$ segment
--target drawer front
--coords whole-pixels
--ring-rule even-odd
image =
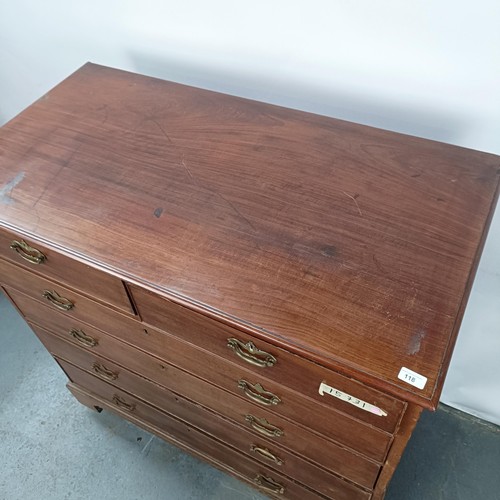
[[[359,497],[359,488],[352,485],[314,465],[279,447],[274,443],[262,437],[256,438],[251,432],[224,419],[204,408],[157,386],[125,370],[120,370],[118,377],[110,382],[114,387],[125,391],[130,395],[138,395],[138,399],[143,399],[147,394],[147,402],[195,427],[217,439],[223,441],[267,466],[304,484],[326,496],[346,500]],[[61,359],[57,359],[72,382],[97,394],[105,394],[114,391],[112,387],[104,387],[107,383]]]
[[[284,476],[270,469],[190,426],[118,390],[102,395],[93,393],[70,382],[67,387],[79,401],[88,406],[102,408],[110,411],[176,445],[183,449],[211,462],[219,468],[228,471],[251,484],[273,498],[280,498],[292,500],[318,500],[318,495]],[[354,497],[353,500],[369,499],[367,495],[359,497]],[[112,400],[117,398],[123,403],[118,405]]]
[[[259,378],[263,377],[275,381],[330,407],[336,409],[388,432],[393,433],[405,408],[405,403],[355,381],[261,340],[252,337],[228,326],[187,309],[159,296],[135,286],[128,285],[139,313],[144,322],[159,328],[253,371]],[[352,397],[352,401],[360,401],[357,406],[327,394],[320,396],[319,387],[322,382]],[[388,415],[380,416],[360,408],[363,401],[383,410]],[[252,342],[253,346],[249,346],[247,342]]]
[[[10,265],[0,259],[0,274],[6,283],[17,288],[14,284],[26,278],[26,274],[34,273],[39,274],[66,285],[71,288],[93,297],[127,314],[134,314],[124,283],[119,279],[82,263],[27,240],[13,235],[0,230],[0,256],[21,267],[20,268]],[[29,245],[28,249],[22,247],[23,243]],[[25,259],[33,258],[34,262]],[[40,264],[34,263],[41,260]],[[15,247],[14,251],[11,246]]]
[[[75,324],[79,322],[90,323],[101,330],[108,332],[114,336],[132,344],[147,347],[147,351],[158,355],[166,346],[164,339],[165,335],[148,328],[139,321],[107,308],[86,297],[59,286],[53,287],[61,296],[69,298],[75,305],[72,309],[65,311],[58,310],[42,296],[43,285],[35,289],[31,288],[21,292],[6,285],[5,289],[18,308],[27,319],[35,321],[43,326],[56,324],[62,328],[70,324]],[[146,336],[146,341],[141,341],[141,336]]]
[[[167,375],[165,387],[231,419],[236,423],[247,427],[248,431],[254,438],[263,440],[271,446],[284,447],[364,487],[371,488],[377,478],[380,466],[376,463],[324,439],[319,436],[289,422],[260,412],[256,417],[252,408],[226,392],[171,366],[166,366]],[[104,379],[141,398],[163,409],[167,399],[165,390],[157,385],[92,352],[71,346],[66,342],[35,326],[39,337],[50,352],[60,359],[68,360],[74,365]],[[266,428],[258,425],[266,415],[270,420]]]
[[[263,405],[249,398],[239,386],[239,381],[249,379],[250,373],[217,357],[183,342],[176,338],[150,328],[147,334],[143,331],[142,336],[152,337],[154,335],[162,339],[161,360],[131,348],[122,342],[114,341],[113,347],[107,347],[113,339],[100,331],[100,339],[107,337],[107,342],[102,341],[95,349],[102,355],[161,385],[165,385],[167,376],[164,361],[181,369],[186,370],[227,390],[258,408],[267,410],[316,431],[337,442],[378,461],[383,461],[391,440],[391,436],[375,428],[354,420],[343,414],[319,405],[296,393],[276,384],[265,388],[275,391],[283,402],[276,405]],[[67,315],[59,314],[48,314],[41,311],[30,310],[29,305],[25,310],[18,294],[14,294],[13,298],[27,319],[43,326],[67,339],[69,330],[74,329],[85,331],[87,335],[94,336],[98,334],[87,325],[75,321]],[[119,332],[122,338],[127,337],[132,345],[138,334],[124,329]],[[252,392],[253,388],[245,391]]]

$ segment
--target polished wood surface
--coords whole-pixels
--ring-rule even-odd
[[[338,477],[283,449],[266,439],[256,436],[251,432],[224,419],[198,405],[194,404],[182,397],[162,390],[161,396],[156,402],[156,407],[195,427],[217,439],[223,441],[261,463],[285,475],[302,483],[311,485],[315,491],[332,498],[344,498],[350,500],[357,498],[366,498],[366,493]],[[117,392],[116,387],[122,391],[125,400],[130,399],[131,391],[131,386],[127,384],[126,376],[134,377],[130,374],[124,374],[112,382],[113,386],[63,360],[57,360],[72,382],[110,400]],[[139,394],[147,394],[142,380],[136,376],[135,387],[139,389]],[[269,451],[270,455],[260,453],[260,449]],[[146,402],[154,404],[150,396]]]
[[[252,371],[256,376],[274,380],[312,398],[321,403],[389,432],[394,431],[400,419],[404,407],[404,403],[354,380],[322,367],[261,340],[258,340],[235,329],[195,313],[183,307],[132,285],[131,290],[138,311],[144,323],[154,326],[180,338],[208,350],[212,353]],[[255,366],[238,356],[235,351],[228,348],[228,340],[232,338],[236,338],[245,344],[250,341],[261,350],[272,355],[275,360],[275,365],[265,367]],[[321,382],[325,382],[339,390],[384,409],[388,416],[381,417],[365,411],[344,401],[327,396],[321,396],[318,389]]]
[[[253,484],[272,496],[291,499],[381,500],[422,410],[437,403],[498,194],[500,161],[494,156],[87,64],[0,130],[0,285],[70,378],[69,390],[85,405],[108,409]],[[402,366],[428,379],[420,388],[397,377]],[[265,485],[282,490],[273,494]]]
[[[262,382],[265,388],[279,396],[283,401],[277,405],[263,405],[246,397],[238,385],[239,378],[246,378],[244,372],[233,372],[230,365],[222,364],[217,360],[200,356],[199,352],[172,340],[170,350],[163,355],[164,361],[133,349],[104,335],[99,336],[87,327],[84,332],[94,338],[99,338],[99,344],[91,350],[160,385],[169,387],[170,365],[188,371],[199,378],[210,381],[242,400],[250,403],[251,413],[266,411],[271,415],[271,421],[276,416],[283,417],[292,422],[311,429],[327,438],[352,449],[374,460],[384,461],[392,436],[377,429],[362,423],[333,410],[320,407],[301,395],[287,390],[282,386]],[[32,323],[33,329],[51,353],[60,348],[65,349],[64,345],[58,344],[54,346],[55,339],[48,335],[48,331]],[[52,331],[62,338],[75,343],[68,334],[68,329]],[[66,359],[70,358],[69,354],[64,355],[58,350],[58,354]],[[255,379],[248,382],[256,383]],[[78,354],[73,352],[73,357]],[[237,407],[242,407],[240,402]]]
[[[93,393],[70,382],[67,387],[79,401],[92,409],[99,410],[106,409],[173,444],[221,469],[234,475],[258,488],[255,478],[260,475],[271,478],[277,483],[284,486],[283,494],[274,494],[270,491],[264,490],[266,494],[273,498],[286,498],[292,500],[317,500],[323,497],[286,477],[244,455],[184,423],[150,406],[130,397],[124,402],[134,404],[138,412],[133,412],[122,409],[104,397]],[[346,496],[350,493],[349,489],[343,497],[346,500],[366,500],[370,499],[370,494],[361,492],[352,497]],[[128,398],[124,393],[122,398]]]
[[[0,160],[1,224],[36,242],[136,283],[275,344],[397,396],[433,408],[437,403],[449,358],[497,194],[500,163],[495,156],[206,91],[88,64],[0,129]],[[429,378],[422,391],[398,379],[402,365]]]
[[[184,351],[179,341],[187,341],[205,352],[204,356],[213,364],[218,364],[217,357],[222,357],[222,366],[227,366],[224,359],[243,368],[247,376],[278,383],[316,400],[320,404],[337,410],[388,432],[393,432],[399,421],[405,405],[401,402],[352,380],[261,341],[259,345],[276,356],[277,364],[270,368],[255,367],[236,356],[227,346],[227,338],[239,333],[213,322],[198,322],[197,314],[183,312],[178,318],[171,308],[166,307],[164,311],[171,313],[168,325],[163,324],[163,332],[154,327],[125,317],[84,298],[80,298],[74,302],[79,305],[70,311],[55,315],[49,310],[52,306],[39,301],[43,300],[40,292],[28,296],[11,289],[9,293],[27,320],[40,325],[52,331],[67,332],[73,328],[89,331],[97,328],[120,340],[163,359],[168,358],[173,345],[180,345],[179,350]],[[326,381],[337,389],[382,408],[389,414],[385,417],[376,416],[344,401],[328,396],[320,396],[318,389],[321,381]],[[92,336],[102,336],[99,331]],[[175,335],[176,339],[171,340],[171,335]],[[0,272],[3,267],[0,261]],[[179,329],[172,328],[175,324]],[[153,307],[158,305],[153,301]]]
[[[54,332],[62,332],[63,337],[72,328],[81,329],[88,332],[93,331],[92,336],[100,337],[104,331],[109,335],[162,359],[167,360],[176,356],[171,353],[172,345],[179,346],[182,353],[184,341],[188,340],[202,350],[207,351],[205,355],[212,365],[218,365],[218,355],[225,353],[228,361],[243,368],[247,376],[257,376],[283,384],[301,394],[307,394],[322,404],[358,419],[386,430],[391,429],[398,420],[402,409],[399,402],[352,380],[344,377],[276,348],[271,351],[277,356],[278,362],[270,372],[260,368],[256,369],[247,363],[239,360],[230,350],[213,341],[219,338],[212,331],[213,325],[209,321],[197,332],[198,324],[185,318],[185,324],[192,329],[181,328],[185,336],[177,334],[172,340],[172,329],[168,328],[168,333],[105,308],[83,297],[78,298],[78,306],[70,311],[51,315],[49,310],[52,306],[43,303],[40,293],[29,296],[10,288],[8,292],[18,308],[27,319]],[[344,390],[357,397],[378,405],[391,413],[386,417],[371,416],[366,412],[337,399],[317,395],[319,381],[326,380],[340,390]],[[173,313],[171,326],[177,319]],[[268,349],[267,343],[260,345]],[[179,359],[173,363],[179,364]]]
[[[43,263],[35,264],[25,259],[22,254],[15,251],[11,248],[12,244],[21,240],[18,235],[3,229],[0,232],[0,257],[23,267],[30,272],[48,277],[78,291],[91,296],[127,314],[134,315],[134,311],[132,307],[125,287],[122,281],[111,275],[103,273],[92,267],[37,243],[27,240],[26,243],[43,254]]]
[[[243,426],[256,437],[269,443],[271,447],[284,448],[302,456],[318,465],[367,488],[372,488],[380,470],[380,464],[361,455],[324,438],[311,430],[272,414],[264,409],[253,407],[251,403],[242,401],[230,394],[171,365],[164,365],[167,375],[160,386],[141,376],[137,375],[108,358],[102,357],[101,353],[94,348],[86,350],[72,347],[60,337],[50,334],[45,330],[38,329],[38,336],[48,350],[60,360],[66,360],[86,371],[104,378],[110,373],[117,377],[110,382],[160,408],[165,408],[166,399],[169,393],[165,393],[165,388],[200,404],[239,425]],[[278,435],[270,436],[259,431],[259,427],[255,428],[247,418],[248,415],[264,418],[274,427],[279,428],[282,432]],[[96,372],[96,365],[104,369]]]
[[[131,323],[127,320],[131,317],[112,310],[81,294],[60,284],[18,267],[7,261],[0,259],[0,275],[2,283],[19,291],[35,300],[49,306],[53,312],[60,312],[75,318],[85,319],[91,318],[99,324],[103,323],[105,325],[111,321],[115,321],[115,328],[119,328],[120,319],[127,325],[133,324],[139,327],[140,323],[136,322]],[[54,302],[47,299],[43,294],[47,290],[54,292],[62,298],[72,303],[73,307],[65,311],[58,308]]]

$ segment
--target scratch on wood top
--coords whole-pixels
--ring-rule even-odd
[[[10,181],[1,188],[0,189],[0,202],[6,205],[11,204],[15,201],[11,196],[13,190],[23,179],[25,175],[25,171],[20,171],[15,177],[15,178]]]
[[[151,121],[157,125],[157,126],[161,131],[164,136],[168,141],[169,142],[173,144],[173,142],[170,137],[169,135],[164,128],[156,119],[152,118],[150,118]]]
[[[363,215],[361,210],[357,201],[357,199],[359,196],[359,194],[351,195],[350,195],[344,191],[342,191],[342,193],[354,201],[355,204],[360,216],[362,216]]]
[[[198,185],[196,180],[188,167],[184,159],[184,157],[183,155],[180,162],[182,166],[183,167],[190,178],[193,184]]]

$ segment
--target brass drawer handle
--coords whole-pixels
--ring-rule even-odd
[[[275,357],[268,353],[259,349],[250,341],[245,344],[241,341],[235,338],[227,338],[227,346],[231,348],[237,356],[249,363],[261,367],[271,367],[275,365],[277,361]]]
[[[113,403],[120,408],[131,412],[135,410],[136,406],[135,404],[131,404],[126,402],[126,401],[116,394],[115,394],[112,399]]]
[[[42,252],[35,248],[30,246],[23,240],[20,241],[14,240],[11,243],[10,248],[17,252],[23,259],[33,264],[42,264],[46,260],[46,256]]]
[[[264,418],[259,418],[254,416],[250,414],[245,415],[245,420],[250,423],[251,427],[258,432],[263,435],[269,437],[280,437],[284,435],[284,431],[282,429],[271,424]]]
[[[84,331],[80,329],[76,329],[72,328],[69,332],[70,335],[81,344],[88,347],[94,347],[98,345],[98,340],[86,334]]]
[[[42,296],[46,298],[50,303],[59,309],[65,311],[69,311],[74,307],[74,303],[70,300],[59,295],[56,291],[44,290]]]
[[[256,445],[252,444],[250,448],[250,451],[258,454],[267,459],[276,463],[276,464],[281,466],[283,464],[283,460],[271,452],[266,448],[263,448]]]
[[[98,375],[103,378],[110,381],[115,380],[118,378],[118,373],[110,370],[105,367],[101,364],[97,362],[95,362],[92,366],[93,371]]]
[[[281,495],[285,493],[285,486],[277,482],[271,478],[260,474],[255,477],[254,482],[259,485],[263,488],[274,493],[281,494]]]
[[[272,405],[276,405],[280,403],[281,399],[277,396],[270,392],[265,390],[261,384],[257,383],[253,385],[243,379],[238,381],[238,387],[243,390],[246,395],[251,399],[261,404],[269,406]]]

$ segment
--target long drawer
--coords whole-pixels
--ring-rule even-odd
[[[335,409],[389,432],[399,420],[404,404],[352,380],[282,350],[273,349],[280,361],[273,367],[274,371],[264,371],[234,355],[227,348],[227,338],[233,339],[236,331],[232,329],[228,333],[223,325],[195,313],[184,315],[184,308],[174,305],[162,299],[159,305],[152,300],[154,311],[160,311],[163,316],[172,319],[181,331],[164,325],[164,329],[170,334],[172,330],[178,332],[175,336],[192,344],[207,352],[207,359],[213,359],[215,353],[218,359],[224,359],[238,365],[247,375],[245,381],[253,385],[265,380],[268,387],[274,387],[277,382],[293,389],[293,394],[304,394],[319,404],[318,408]],[[130,321],[128,317],[114,312],[75,292],[18,268],[0,260],[0,270],[3,274],[2,281],[8,285],[27,294],[38,301],[42,301],[57,310],[91,324],[151,353],[162,356],[167,348],[164,336],[156,334],[149,327],[138,321]],[[328,395],[320,396],[318,389],[323,381],[348,394],[354,399],[380,406],[388,415],[384,417],[374,415],[346,402]],[[372,457],[382,460],[384,455],[376,452]],[[193,331],[198,337],[198,344],[193,343]],[[164,304],[170,306],[164,311],[158,307]],[[130,339],[129,332],[135,335]],[[308,405],[317,406],[311,401]],[[231,333],[233,337],[226,337]],[[295,377],[298,372],[301,376]]]
[[[382,461],[391,441],[390,435],[327,407],[310,400],[297,393],[277,384],[270,384],[269,390],[275,391],[282,401],[278,404],[261,404],[246,396],[238,382],[249,378],[246,369],[234,365],[213,355],[207,356],[206,352],[162,332],[155,332],[163,339],[162,360],[130,348],[122,342],[114,342],[111,347],[111,337],[75,319],[71,315],[48,313],[47,308],[36,304],[31,300],[9,289],[8,293],[12,296],[27,319],[41,325],[68,339],[69,330],[81,330],[86,335],[101,338],[100,344],[95,348],[101,355],[113,360],[137,373],[163,385],[168,377],[163,360],[181,369],[186,370],[229,391],[260,409],[264,409],[310,428],[377,461]],[[121,338],[126,337],[129,332],[125,329],[119,332]],[[152,336],[154,330],[150,328],[144,335]],[[136,337],[132,333],[131,344]],[[246,388],[247,393],[254,390]]]
[[[163,387],[182,395],[248,428],[256,437],[268,440],[277,446],[285,448],[301,455],[313,462],[367,488],[372,488],[380,469],[380,465],[334,443],[325,440],[316,434],[288,421],[269,414],[264,410],[254,411],[251,405],[212,385],[172,366],[166,366],[167,374]],[[121,366],[90,351],[72,347],[65,341],[35,326],[39,337],[50,352],[59,358],[70,360],[74,364],[109,381],[126,379],[125,385],[128,391],[139,397],[147,397],[149,401],[160,407],[163,396],[163,388],[126,370]],[[143,393],[133,382],[139,380],[148,387]]]
[[[323,497],[241,453],[185,423],[178,420],[143,402],[116,389],[112,393],[95,394],[70,382],[67,387],[81,403],[91,407],[108,410],[147,430],[195,455],[211,462],[218,467],[236,475],[274,498],[293,500],[316,500]],[[364,496],[362,500],[367,500],[370,496]]]
[[[361,485],[369,488],[373,486],[381,466],[369,459],[322,437],[306,428],[275,415],[263,408],[258,408],[254,405],[168,364],[163,364],[163,377],[155,382],[168,389],[173,391],[209,408],[241,425],[253,430],[255,435],[270,438],[277,444],[303,456],[316,463]],[[32,328],[48,350],[57,357],[68,360],[82,368],[109,380],[119,380],[125,370],[119,354],[121,343],[113,339],[108,344],[105,337],[92,337],[100,343],[93,348],[80,349],[74,345],[78,340],[71,344],[62,336],[52,334],[40,327],[32,324]],[[100,349],[104,344],[107,352],[119,353],[111,360],[101,356]],[[127,369],[134,371],[135,366],[127,364]],[[139,391],[131,391],[141,398]],[[137,351],[138,357],[147,356]]]
[[[116,389],[104,386],[108,383],[130,395],[140,394],[143,401],[147,395],[147,402],[199,429],[217,439],[221,440],[258,461],[328,497],[344,500],[349,500],[357,498],[366,498],[365,492],[338,477],[279,447],[274,443],[262,437],[257,437],[251,432],[231,422],[220,417],[199,405],[193,403],[180,396],[160,388],[123,369],[117,378],[109,382],[103,381],[73,365],[59,358],[60,364],[70,379],[78,385],[98,394],[108,394]]]
[[[123,282],[117,278],[39,244],[10,232],[4,229],[0,229],[0,257],[8,260],[27,269],[31,272],[43,275],[49,278],[67,285],[68,287],[89,295],[122,311],[129,314],[134,314],[130,301]],[[0,261],[0,275],[11,283],[11,279],[16,279],[11,273],[18,273],[17,269],[10,266],[4,266]]]
[[[388,432],[394,432],[406,405],[398,400],[336,372],[325,368],[289,352],[216,321],[194,312],[137,286],[129,285],[130,291],[142,320],[147,323],[229,360],[250,369],[258,376],[273,380],[330,407],[334,408]],[[381,409],[388,415],[380,416],[362,409],[341,399],[320,395],[318,388],[322,382],[351,396],[353,401],[364,401]]]

